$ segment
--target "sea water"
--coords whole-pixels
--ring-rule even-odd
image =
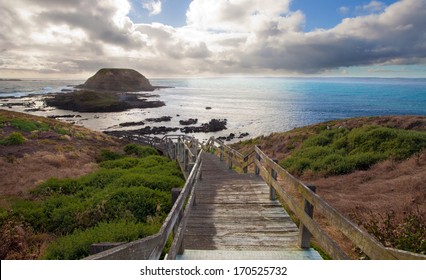
[[[251,137],[289,130],[294,128],[325,121],[364,116],[403,115],[426,115],[426,79],[334,78],[210,78],[208,79],[151,79],[152,85],[171,86],[154,92],[159,95],[156,99],[164,101],[167,105],[160,108],[138,109],[115,113],[77,113],[82,116],[72,121],[96,130],[112,130],[121,129],[118,123],[136,121],[142,121],[147,118],[171,116],[172,120],[166,123],[146,123],[146,125],[157,126],[181,127],[178,121],[196,117],[201,125],[212,119],[227,119],[227,130],[215,133],[201,134],[193,134],[200,139],[206,139],[210,136],[226,136],[231,134],[249,133]],[[22,96],[30,93],[42,95],[47,93],[60,91],[68,86],[81,83],[83,81],[56,81],[8,82],[0,81],[0,95]],[[71,114],[63,110],[55,110],[55,114]],[[49,112],[33,112],[39,115],[54,114]]]

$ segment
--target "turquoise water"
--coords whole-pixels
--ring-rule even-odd
[[[268,134],[272,132],[289,130],[293,128],[329,120],[363,116],[398,115],[426,115],[426,79],[335,79],[319,78],[315,79],[299,78],[286,79],[280,78],[242,78],[240,79],[204,79],[182,80],[154,80],[153,83],[166,84],[177,88],[166,90],[160,94],[169,102],[164,112],[178,113],[182,110],[186,116],[192,117],[199,116],[222,118],[227,118],[232,128],[238,132],[246,131],[254,135]],[[206,106],[212,107],[212,111],[205,111]]]
[[[110,129],[115,130],[120,122],[142,120],[149,117],[172,116],[172,122],[148,125],[161,125],[179,127],[179,120],[190,118],[198,118],[200,123],[206,122],[213,118],[227,118],[229,130],[213,134],[196,134],[198,138],[205,139],[212,135],[218,136],[227,135],[232,132],[236,134],[246,132],[253,136],[265,135],[274,132],[289,130],[293,128],[330,120],[364,116],[397,115],[426,115],[426,79],[386,79],[364,78],[217,78],[207,79],[151,79],[151,84],[175,87],[156,91],[159,99],[165,101],[167,106],[160,108],[140,110],[131,110],[126,112],[103,114],[86,114],[76,123],[100,130]],[[26,84],[25,92],[20,92],[19,88],[24,82],[8,82],[0,81],[0,95],[10,95],[21,96],[28,92],[41,94],[52,92],[78,82],[60,81],[40,81],[36,83],[37,88],[32,89],[30,85]],[[213,107],[207,111],[205,107]]]

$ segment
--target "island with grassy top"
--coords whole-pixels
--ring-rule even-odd
[[[95,75],[91,77],[82,85],[78,86],[76,90],[71,92],[61,93],[56,94],[51,97],[46,99],[46,104],[59,109],[68,110],[79,112],[118,112],[136,108],[152,108],[164,106],[164,102],[157,100],[148,100],[150,99],[159,95],[140,93],[146,91],[150,92],[162,87],[152,86],[148,79],[138,72],[132,69],[104,68],[98,71]]]

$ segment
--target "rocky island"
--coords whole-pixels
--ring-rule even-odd
[[[60,109],[69,110],[80,112],[119,112],[134,108],[152,108],[164,106],[166,104],[161,101],[151,101],[147,98],[158,97],[157,95],[142,93],[132,93],[143,91],[152,91],[158,88],[151,85],[148,79],[137,71],[130,69],[105,68],[100,70],[93,76],[88,79],[84,84],[77,87],[78,89],[72,92],[56,94],[51,98],[46,99],[46,104]]]
[[[80,87],[85,89],[99,91],[107,91],[128,92],[151,91],[156,90],[154,88],[146,77],[140,73],[132,69],[107,68],[103,68],[98,71],[95,75],[91,77],[82,85]]]

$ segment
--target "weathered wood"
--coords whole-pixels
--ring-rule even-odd
[[[426,260],[426,255],[422,254],[419,254],[401,250],[396,249],[392,248],[386,248],[388,251],[390,253],[396,257],[397,259],[404,260]]]
[[[275,189],[271,186],[270,187],[270,200],[276,201],[274,200],[278,199],[276,197],[276,193]],[[277,173],[272,167],[270,170],[272,179],[276,181],[277,179]],[[279,162],[276,160],[274,160],[275,163]]]
[[[238,174],[234,170],[230,170],[213,155],[204,154],[203,169],[203,181],[196,185],[197,205],[192,208],[186,227],[185,236],[185,249],[196,250],[216,249],[237,250],[293,250],[297,249],[298,228],[290,218],[278,201],[270,201],[269,196],[269,187],[257,176]]]
[[[118,246],[125,244],[125,242],[102,242],[104,243],[100,243],[92,244],[90,248],[90,253],[91,255],[100,253],[101,252],[105,251]]]
[[[182,188],[174,188],[171,190],[172,204],[173,205],[174,205],[182,191]],[[181,219],[183,214],[183,210],[181,210],[176,221],[176,223],[173,229],[173,232],[175,235],[178,229],[178,225]]]
[[[304,225],[302,221],[299,226],[299,245],[302,249],[306,249],[311,247],[310,244],[312,235],[311,233],[305,225]],[[313,214],[314,208],[310,202],[306,200],[303,201],[304,205],[304,210],[307,215],[311,218],[313,218]],[[311,185],[307,187],[311,190],[311,191],[316,192],[316,187]]]
[[[303,209],[301,209],[291,196],[287,194],[284,188],[276,181],[271,179],[270,174],[261,164],[258,160],[255,160],[255,164],[259,167],[260,173],[264,180],[270,184],[275,188],[277,192],[287,205],[296,215],[304,224],[315,237],[321,245],[324,250],[334,259],[350,259],[341,249],[320,227],[316,222],[305,213]]]
[[[182,218],[175,233],[174,239],[168,254],[167,259],[173,260],[176,259],[176,255],[178,254],[182,254],[184,250],[184,233],[190,212],[195,202],[195,187],[193,186],[191,190],[185,210]],[[195,179],[193,184],[195,185],[201,169],[201,164],[200,164],[196,171]]]

